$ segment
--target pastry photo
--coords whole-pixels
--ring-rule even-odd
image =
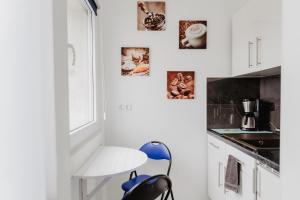
[[[137,47],[122,47],[121,50],[121,75],[124,76],[148,76],[150,72],[150,68],[149,57],[150,52],[149,48]]]

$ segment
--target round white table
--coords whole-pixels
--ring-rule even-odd
[[[79,179],[80,200],[88,200],[93,197],[100,188],[101,188],[114,176],[132,171],[146,163],[148,158],[146,154],[138,150],[127,148],[122,147],[106,146],[101,146],[97,150],[88,160],[72,177]],[[100,183],[88,194],[87,191],[87,180],[96,178],[104,178],[104,180]]]

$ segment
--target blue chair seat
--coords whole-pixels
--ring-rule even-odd
[[[122,184],[122,189],[126,192],[127,192],[132,188],[138,184],[151,177],[148,175],[140,175]]]

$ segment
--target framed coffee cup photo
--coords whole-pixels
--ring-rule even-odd
[[[207,49],[207,21],[189,20],[183,20],[179,21],[179,49]]]

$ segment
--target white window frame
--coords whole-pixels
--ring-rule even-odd
[[[92,60],[93,82],[93,106],[94,112],[93,121],[92,121],[73,130],[70,130],[71,147],[72,151],[76,151],[76,147],[90,138],[98,132],[102,130],[103,129],[101,112],[99,108],[101,107],[101,99],[100,95],[102,90],[102,83],[100,82],[100,78],[101,74],[99,74],[101,70],[96,68],[97,65],[96,60],[96,43],[97,41],[95,35],[96,37],[96,18],[94,14],[92,9],[90,8],[89,3],[85,1],[87,0],[82,0],[84,4],[88,10],[90,21],[89,19],[89,24],[91,27],[89,35],[92,35],[89,41],[91,48],[88,48],[93,52],[89,52],[90,56],[92,56]],[[97,52],[97,54],[99,53],[101,52]]]

